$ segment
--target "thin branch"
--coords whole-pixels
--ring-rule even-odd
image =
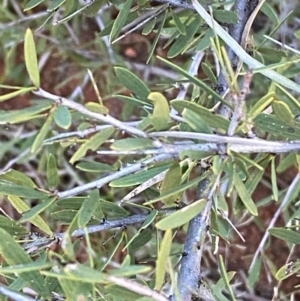
[[[246,138],[235,137],[223,136],[212,134],[207,134],[191,132],[165,131],[163,132],[154,132],[149,134],[150,137],[164,137],[184,139],[195,139],[207,141],[213,143],[213,142],[217,143],[221,146],[222,143],[228,143],[231,145],[229,147],[232,151],[245,153],[268,152],[283,153],[285,152],[298,151],[300,144],[300,140],[290,141],[286,142],[274,141],[270,141],[257,138],[250,139]],[[200,151],[202,143],[189,146],[194,147],[197,149],[198,145]],[[215,151],[215,146],[211,143],[211,149]]]
[[[229,150],[238,153],[263,153],[267,152],[275,153],[279,153],[296,152],[300,150],[300,141],[283,142],[269,141],[259,140],[253,139],[239,138],[232,137],[234,141],[235,138],[239,142],[228,142],[220,141],[219,143],[215,142],[196,144],[182,144],[184,145],[177,144],[163,145],[162,147],[155,149],[136,150],[130,151],[122,151],[106,150],[96,152],[102,155],[112,155],[116,156],[121,155],[146,155],[169,154],[178,157],[182,151],[186,151],[191,150],[198,151],[207,152],[211,154],[218,154],[225,155]],[[230,137],[221,137],[225,140]],[[240,143],[240,139],[245,140]],[[230,143],[228,147],[226,143]]]
[[[192,57],[192,61],[188,70],[187,71],[190,75],[194,76],[198,74],[198,72],[199,66],[204,57],[205,53],[204,51],[199,51]],[[188,89],[191,83],[189,82],[187,82],[182,84],[182,87],[179,92],[176,98],[176,99],[181,100],[183,100],[186,96]]]
[[[86,231],[90,234],[112,229],[123,228],[133,224],[142,223],[146,220],[149,214],[145,213],[146,214],[138,214],[116,219],[117,220],[110,220],[104,219],[100,224],[96,225],[87,226]],[[42,249],[49,248],[53,245],[58,243],[62,240],[65,233],[63,232],[55,232],[52,237],[34,237],[30,239],[34,240],[24,244],[23,243],[23,248],[28,254],[32,254],[42,250]],[[72,232],[71,237],[82,237],[86,234],[84,229],[77,229]],[[164,209],[159,211],[159,214],[166,215],[170,214],[176,211],[176,209],[170,209]]]
[[[39,88],[37,91],[33,91],[34,94],[44,98],[50,99],[59,104],[61,104],[71,109],[73,109],[91,118],[102,121],[102,122],[107,123],[120,129],[137,136],[143,137],[147,137],[146,133],[136,128],[126,125],[125,123],[118,120],[109,115],[105,115],[98,113],[93,112],[89,110],[84,106],[71,100],[61,97],[58,96],[45,91],[43,89]]]
[[[71,132],[61,133],[57,135],[44,140],[43,143],[43,145],[52,144],[56,142],[59,142],[66,139],[74,137],[82,138],[89,135],[102,130],[106,128],[110,127],[110,125],[100,125],[80,131],[75,131]],[[132,122],[124,122],[125,125],[132,126],[132,127],[136,126],[141,122],[139,121],[136,121]]]
[[[152,298],[152,300],[157,301],[169,301],[169,299],[168,299],[159,293],[153,290],[146,286],[140,284],[135,281],[119,277],[113,276],[107,276],[107,280],[114,283],[119,286],[123,287],[129,290],[144,296]]]
[[[178,281],[178,286],[181,297],[184,301],[192,300],[193,295],[199,295],[201,283],[201,261],[203,249],[203,244],[207,222],[210,214],[212,202],[212,197],[219,183],[220,174],[217,179],[214,177],[215,181],[208,193],[206,193],[207,189],[212,183],[212,177],[209,177],[200,182],[198,188],[198,194],[197,198],[207,198],[207,203],[204,209],[194,218],[190,221],[184,246]],[[173,294],[172,301],[175,301],[175,297]]]
[[[97,180],[90,182],[87,184],[80,186],[74,188],[63,192],[59,192],[56,194],[58,198],[58,199],[62,199],[76,195],[80,194],[91,189],[98,188],[102,187],[102,186],[107,184],[114,180],[115,180],[131,173],[133,173],[143,168],[147,165],[151,163],[154,163],[164,161],[173,157],[173,155],[171,154],[161,154],[159,155],[132,165],[126,167],[105,177],[103,177]]]
[[[14,291],[1,284],[0,285],[0,294],[5,296],[11,299],[11,300],[18,301],[38,301],[38,299],[35,299],[22,294]]]
[[[269,236],[269,234],[268,230],[274,226],[277,220],[287,204],[291,201],[291,198],[297,186],[300,185],[300,173],[298,173],[289,187],[283,200],[279,207],[275,213],[266,231],[265,232],[263,237],[255,253],[250,266],[249,271],[253,268],[259,255],[262,251],[266,243]]]
[[[297,50],[279,41],[278,41],[267,35],[263,35],[265,38],[275,43],[276,44],[280,45],[281,47],[289,50],[296,54],[300,54],[300,51]]]

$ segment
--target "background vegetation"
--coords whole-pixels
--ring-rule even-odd
[[[299,230],[300,142],[299,66],[300,8],[297,1],[217,1],[85,0],[4,0],[0,5],[0,89],[0,237],[1,273],[0,300],[166,300],[297,300],[300,238]]]

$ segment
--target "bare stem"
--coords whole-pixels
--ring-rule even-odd
[[[103,122],[109,124],[134,135],[142,137],[147,137],[146,133],[138,129],[128,125],[127,124],[116,119],[109,115],[105,115],[98,113],[93,112],[89,110],[84,106],[71,100],[50,93],[43,90],[43,89],[39,88],[38,90],[33,92],[34,94],[54,101],[59,104],[61,104],[69,108],[79,112],[89,117]]]

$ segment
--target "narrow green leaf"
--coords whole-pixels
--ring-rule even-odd
[[[1,181],[0,182],[0,194],[9,195],[13,195],[26,198],[33,199],[43,199],[49,196],[47,193],[36,189],[19,185],[17,185],[11,182]]]
[[[115,171],[117,170],[117,166],[114,166],[98,162],[92,161],[82,161],[76,164],[76,168],[83,171],[90,172],[101,173],[111,171]]]
[[[142,247],[152,239],[153,230],[148,228],[147,228],[140,232],[139,234],[132,242],[130,246],[132,251],[135,251]]]
[[[196,48],[196,51],[203,51],[208,48],[211,44],[211,37],[212,39],[215,35],[213,30],[212,29],[208,29],[205,33],[203,37],[201,38],[199,43],[198,44]]]
[[[68,108],[67,107],[62,105],[58,105],[54,115],[54,120],[56,124],[60,127],[64,129],[68,129],[71,125],[72,121],[72,118]]]
[[[42,104],[38,105],[34,105],[30,107],[21,110],[1,111],[0,112],[0,124],[4,124],[9,123],[11,124],[18,123],[30,120],[37,116],[37,114],[38,114],[49,109],[53,105],[45,104]]]
[[[212,129],[211,128],[205,121],[201,116],[192,110],[188,109],[184,109],[182,112],[182,116],[187,124],[191,127],[191,129],[195,131],[196,132],[202,133],[206,133],[210,134],[212,133]]]
[[[250,109],[249,113],[249,117],[250,115],[253,119],[255,117],[266,109],[272,102],[274,100],[275,92],[269,92],[269,93],[263,96],[262,98],[255,102],[254,106]]]
[[[142,33],[143,35],[147,35],[151,33],[155,26],[157,19],[157,17],[154,18],[147,23],[143,29]]]
[[[38,66],[37,57],[34,40],[32,31],[28,28],[26,31],[24,42],[24,51],[25,63],[28,74],[34,86],[38,88],[40,87],[40,81],[39,70]]]
[[[53,283],[54,279],[58,281],[56,288],[57,290],[57,287],[61,287],[63,291],[64,297],[67,300],[88,300],[91,296],[91,291],[92,293],[95,289],[91,283],[86,283],[82,281],[76,280],[70,280],[70,276],[65,276],[65,278],[60,277],[62,273],[61,272],[59,279],[56,278],[59,278],[54,276],[49,277],[51,285]]]
[[[51,2],[47,10],[48,11],[50,12],[55,10],[59,7],[65,2],[67,1],[65,0],[55,0],[51,1]]]
[[[212,83],[213,84],[217,84],[217,80],[216,77],[213,72],[211,67],[207,64],[203,62],[202,64],[201,62],[201,66],[203,70],[203,71],[208,78]]]
[[[86,8],[83,12],[83,13],[89,17],[93,17],[99,12],[100,8],[104,5],[105,1],[106,0],[94,0],[94,2]]]
[[[229,24],[234,24],[238,22],[238,17],[236,12],[228,10],[215,10],[214,9],[213,14],[214,17],[217,21]]]
[[[95,151],[112,135],[115,130],[113,127],[108,127],[97,133],[90,138],[79,147],[79,148],[70,159],[70,163],[72,164],[80,159],[84,156],[89,149]]]
[[[117,150],[136,150],[140,149],[153,148],[153,143],[151,139],[145,138],[126,138],[124,139],[116,140],[111,146],[112,149]]]
[[[147,87],[143,81],[142,81],[134,74],[127,69],[120,67],[114,67],[116,75],[122,84],[131,91],[138,97],[142,99],[143,100],[147,100],[147,98],[150,92],[149,88]]]
[[[194,20],[186,27],[186,33],[185,35],[181,35],[176,39],[174,43],[169,50],[167,54],[168,58],[172,58],[178,55],[184,51],[189,43],[194,36],[201,24],[200,20],[201,20],[199,16],[195,16]]]
[[[176,27],[180,33],[181,35],[185,35],[187,30],[186,26],[183,24],[177,14],[177,12],[174,12],[173,8],[172,10],[172,17],[176,26]]]
[[[167,172],[162,183],[160,191],[160,194],[163,195],[180,186],[181,182],[182,175],[181,168],[178,162],[174,162],[171,166]],[[179,194],[178,193],[174,193],[174,194],[168,197],[163,199],[162,202],[166,205],[171,205],[175,203],[178,199]]]
[[[147,65],[150,61],[156,48],[158,42],[162,31],[163,31],[164,26],[167,16],[168,10],[166,9],[164,13],[164,15],[163,19],[160,23],[160,26],[152,43],[151,44],[151,48],[149,52],[149,56],[146,62]]]
[[[24,12],[31,9],[35,7],[44,1],[45,0],[31,0],[25,5]]]
[[[55,157],[51,154],[48,156],[47,165],[47,179],[49,187],[52,189],[56,188],[59,182],[58,172],[57,168],[56,161]]]
[[[278,119],[288,125],[293,125],[294,117],[289,107],[285,102],[276,100],[272,102],[272,107],[275,114]]]
[[[155,277],[155,288],[153,289],[160,291],[165,280],[165,275],[167,266],[168,258],[170,253],[172,241],[172,230],[168,229],[165,233],[161,243],[156,262]]]
[[[84,201],[78,213],[78,227],[80,228],[84,228],[88,223],[92,217],[97,205],[98,205],[99,199],[99,192],[97,189],[90,191],[89,195]]]
[[[298,163],[295,162],[299,161],[297,159],[297,155],[294,153],[288,153],[290,154],[285,155],[287,154],[282,155],[282,158],[281,156],[280,161],[276,169],[276,172],[281,173],[288,169],[290,167]]]
[[[158,213],[158,211],[154,209],[155,210],[152,210],[146,219],[143,223],[143,225],[139,229],[135,235],[131,238],[123,249],[123,251],[128,248],[128,247],[140,234],[141,233],[150,226],[155,219]]]
[[[170,229],[177,228],[187,223],[188,222],[198,214],[199,214],[206,204],[205,199],[201,199],[169,215],[158,222],[156,224],[156,228],[160,230],[165,230]]]
[[[47,118],[41,129],[37,135],[32,145],[31,149],[31,153],[35,153],[40,147],[42,145],[43,141],[48,133],[50,129],[53,119],[54,115],[54,111],[50,111],[50,113]]]
[[[13,220],[2,215],[0,215],[0,228],[4,230],[8,233],[13,236],[19,236],[24,235],[28,233],[28,231],[19,224]]]
[[[132,97],[121,95],[115,95],[113,96],[123,101],[127,104],[131,104],[137,106],[135,105],[144,106],[150,107],[150,106],[149,102],[143,101],[139,99]]]
[[[85,266],[78,264],[69,264],[64,268],[64,272],[68,277],[70,279],[77,280],[82,282],[97,283],[104,283],[108,282],[106,279],[106,275],[90,267]]]
[[[300,126],[296,124],[296,123],[292,125],[288,125],[280,120],[275,116],[274,115],[261,113],[254,120],[254,126],[258,129],[262,130],[280,137],[284,137],[284,139],[299,139],[300,135]]]
[[[26,211],[30,210],[30,208],[25,201],[24,201],[20,198],[16,196],[8,196],[8,199],[9,201],[16,210],[21,214]],[[30,219],[30,222],[36,226],[39,229],[50,236],[54,235],[53,234],[47,223],[38,215]]]
[[[0,228],[0,252],[4,259],[5,259],[9,266],[28,264],[32,263],[30,256],[24,251],[20,245],[15,242],[11,236],[5,230]],[[24,280],[27,284],[30,287],[39,295],[46,299],[50,298],[50,293],[42,277],[38,271],[33,271],[29,272],[19,273],[18,276]]]
[[[276,227],[269,229],[268,232],[272,235],[285,241],[291,243],[296,244],[300,244],[300,233],[289,229],[281,228],[274,228]]]
[[[257,216],[258,214],[257,208],[251,197],[251,196],[247,190],[245,185],[241,180],[238,174],[236,173],[234,173],[234,184],[238,194],[241,200],[249,212],[253,215]]]
[[[219,266],[221,273],[222,278],[228,291],[232,301],[236,301],[233,290],[229,282],[230,282],[230,280],[228,276],[226,271],[225,266],[222,255],[219,255]]]
[[[55,197],[51,198],[50,198],[44,201],[43,201],[29,210],[23,213],[21,219],[18,221],[21,223],[25,221],[29,220],[35,217],[39,214],[46,210],[49,207],[55,202],[57,198]]]
[[[208,126],[226,131],[229,125],[229,120],[221,116],[216,114],[210,110],[194,102],[187,101],[183,100],[172,100],[171,103],[172,107],[176,110],[181,113],[184,113],[184,109],[188,109],[199,115],[205,122]]]
[[[129,15],[133,0],[127,0],[123,5],[121,10],[120,10],[116,19],[114,23],[109,37],[110,43],[112,43],[119,34],[121,31]]]
[[[269,3],[265,1],[262,6],[261,8],[261,12],[262,12],[271,20],[276,24],[278,25],[280,22],[278,14],[271,5],[271,2],[269,5]]]
[[[1,174],[0,175],[0,180],[4,180],[10,182],[15,183],[15,184],[31,188],[35,188],[37,187],[33,181],[25,174],[19,171],[13,169],[9,169],[9,170]]]
[[[15,97],[31,91],[36,89],[36,87],[24,87],[26,88],[22,88],[16,91],[1,95],[0,96],[0,102],[2,102]]]
[[[105,115],[109,113],[109,112],[108,108],[103,105],[99,103],[93,102],[89,102],[85,104],[85,107],[89,110],[93,112],[103,114]]]
[[[73,209],[60,209],[59,211],[53,212],[51,214],[51,218],[52,216],[55,220],[59,221],[60,224],[66,225],[70,224],[73,220],[77,213],[78,212]]]
[[[161,93],[157,92],[153,92],[149,94],[148,99],[153,102],[154,106],[154,108],[153,113],[151,117],[153,124],[154,128],[159,131],[164,129],[167,128],[170,119],[169,115],[170,111],[169,105],[166,99]]]
[[[102,198],[100,201],[100,206],[102,211],[106,216],[110,217],[110,216],[115,218],[122,217],[130,215],[129,214],[124,208],[117,205],[116,203],[103,200]]]
[[[115,237],[114,246],[113,250],[111,250],[109,255],[107,259],[103,265],[98,269],[101,271],[103,271],[111,261],[113,257],[116,253],[120,247],[120,246],[124,239],[124,232],[122,232],[120,236],[120,238],[118,241]]]
[[[254,287],[254,285],[258,280],[259,282],[259,278],[261,267],[261,262],[262,264],[261,257],[258,257],[255,262],[251,269],[248,272],[248,283],[250,287]]]

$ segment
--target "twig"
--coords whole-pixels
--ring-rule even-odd
[[[114,220],[110,220],[104,219],[100,224],[96,225],[87,226],[86,232],[90,234],[107,230],[126,227],[127,226],[139,223],[143,223],[147,218],[150,214],[137,214]],[[63,232],[55,232],[52,237],[32,237],[33,241],[23,244],[23,248],[29,254],[35,253],[43,249],[48,248],[55,244],[60,242],[62,240],[65,233]],[[85,235],[85,229],[78,229],[72,232],[71,237],[75,238],[77,237],[81,237]],[[159,214],[167,215],[173,213],[177,209],[164,209],[159,211]]]
[[[192,58],[192,61],[190,66],[188,70],[188,73],[191,75],[197,75],[198,73],[199,66],[205,54],[205,52],[203,51],[199,51],[201,52],[197,52]],[[178,94],[176,99],[181,100],[183,100],[186,96],[188,89],[190,85],[190,82],[186,82],[188,83],[183,83],[181,87],[180,85],[180,90]],[[178,113],[172,106],[171,111],[171,115],[176,116],[177,116]]]
[[[285,44],[282,44],[284,43],[278,41],[267,35],[263,35],[265,38],[275,43],[276,44],[280,45],[280,46],[289,50],[295,53],[296,54],[300,54],[300,51],[297,50]]]
[[[281,142],[260,140],[252,139],[241,138],[231,137],[226,137],[222,136],[220,143],[214,142],[205,143],[197,144],[182,144],[184,145],[176,144],[164,145],[163,147],[155,149],[138,150],[128,151],[113,151],[107,150],[99,151],[96,153],[103,155],[148,155],[167,154],[172,155],[175,157],[179,156],[180,152],[190,150],[208,152],[211,154],[219,154],[223,155],[226,154],[226,150],[230,150],[237,153],[253,153],[266,152],[279,153],[296,152],[300,150],[300,141]],[[226,142],[223,140],[231,140],[232,139],[232,142]],[[237,139],[237,142],[233,141]]]
[[[173,157],[173,155],[171,154],[162,154],[153,157],[144,161],[128,166],[119,171],[94,181],[90,182],[87,184],[80,186],[74,188],[63,192],[59,192],[56,194],[58,198],[58,199],[62,199],[76,195],[97,187],[98,188],[99,188],[108,183],[123,176],[133,173],[143,168],[147,165],[151,163],[159,162],[164,161]]]
[[[298,173],[289,187],[283,200],[279,207],[275,213],[266,231],[265,232],[263,237],[255,253],[250,266],[249,271],[252,269],[259,255],[262,251],[264,247],[269,236],[269,234],[268,230],[274,226],[277,220],[281,213],[285,208],[286,205],[291,201],[291,197],[294,192],[296,188],[300,183],[300,173]]]
[[[119,286],[123,287],[129,290],[139,294],[143,296],[150,297],[152,300],[157,301],[169,301],[169,299],[168,299],[159,293],[153,290],[148,287],[131,280],[119,277],[113,276],[107,276],[107,280],[114,283]]]
[[[59,104],[61,104],[71,109],[73,109],[87,116],[103,122],[107,123],[127,132],[137,136],[143,137],[147,137],[146,133],[140,130],[130,126],[126,125],[125,123],[118,120],[109,115],[105,115],[98,113],[92,112],[82,105],[71,100],[61,97],[58,96],[45,91],[43,89],[39,88],[37,91],[33,91],[34,94],[54,101]]]
[[[73,137],[77,137],[82,138],[89,135],[102,130],[106,128],[110,127],[110,125],[100,125],[84,130],[80,131],[76,131],[72,132],[61,133],[57,135],[44,140],[43,143],[44,145],[51,144]],[[131,126],[133,127],[138,125],[141,122],[137,121],[132,121],[134,122],[125,122],[126,125]]]
[[[114,50],[113,50],[109,41],[109,36],[103,36],[102,39],[104,43],[106,46],[110,59],[111,63],[114,64],[116,63],[115,55]],[[95,20],[100,30],[103,30],[105,26],[105,25],[102,20],[101,16],[103,11],[106,7],[110,7],[108,5],[104,5],[106,6],[102,7],[101,12],[100,12],[95,16]]]
[[[0,285],[0,294],[10,298],[11,300],[18,301],[38,301],[38,299],[34,299],[32,298],[22,294],[14,291],[1,284]]]
[[[197,198],[207,198],[207,203],[204,209],[194,218],[190,221],[184,246],[178,281],[178,286],[182,301],[192,300],[192,296],[198,293],[201,285],[201,261],[203,249],[203,244],[206,226],[211,209],[213,194],[219,183],[220,174],[218,176],[207,195],[206,193],[207,189],[212,183],[212,178],[208,177],[199,183],[200,189],[198,187],[198,194]],[[175,301],[175,297],[173,294],[172,301]]]
[[[30,148],[26,149],[15,157],[7,162],[7,164],[0,170],[0,174],[4,173],[5,172],[11,168],[14,164],[24,157],[30,152]]]

